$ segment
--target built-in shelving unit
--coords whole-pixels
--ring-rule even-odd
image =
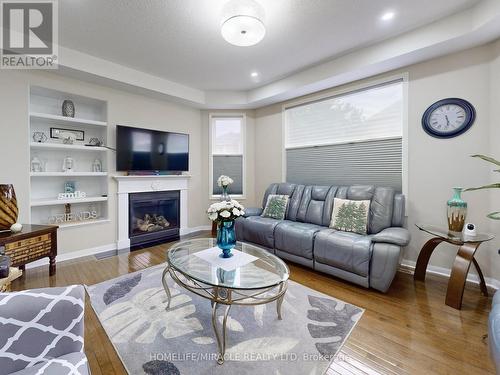
[[[108,172],[31,172],[30,175],[32,177],[63,177],[69,179],[73,178],[74,177],[99,177],[108,176]]]
[[[107,123],[103,121],[90,120],[81,118],[77,118],[65,117],[61,115],[55,115],[43,113],[34,112],[30,112],[30,118],[41,121],[41,122],[45,122],[56,125],[63,125],[67,126],[71,124],[71,126],[89,125],[96,126],[107,126]]]
[[[104,147],[88,146],[90,138],[97,138],[107,144],[107,103],[101,100],[41,87],[32,86],[30,90],[30,106],[29,113],[30,125],[29,140],[31,160],[36,157],[41,163],[43,171],[33,171],[30,162],[31,224],[48,224],[53,223],[65,228],[78,227],[82,225],[96,224],[109,221],[108,216],[108,149]],[[59,139],[51,137],[51,128],[59,128],[68,131],[83,132],[83,140],[76,141],[72,144],[65,144]],[[65,182],[73,182],[76,190],[86,192],[86,198],[58,199],[59,193],[65,192]],[[64,100],[71,100],[75,107],[75,117],[66,117],[62,115],[62,104]],[[73,158],[74,166],[71,172],[62,171],[65,158]],[[47,138],[42,142],[35,142],[32,135],[36,132],[43,132]],[[87,212],[95,212],[95,219],[81,220]],[[100,160],[101,171],[94,171],[95,160]],[[69,217],[73,221],[61,221],[61,217]],[[63,216],[69,212],[71,216]]]
[[[87,203],[96,202],[104,202],[109,199],[106,197],[84,197],[86,198],[66,199],[40,199],[31,201],[31,206],[47,206],[65,204]]]
[[[104,152],[108,150],[108,149],[104,147],[90,146],[75,144],[71,145],[51,142],[47,143],[35,142],[31,142],[30,147],[35,149],[58,150],[71,150],[88,151],[93,152],[100,151]]]

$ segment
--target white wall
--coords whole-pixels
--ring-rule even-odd
[[[20,209],[20,222],[26,223],[29,217],[29,172],[30,164],[29,139],[30,141],[28,110],[30,85],[36,85],[108,101],[109,145],[114,146],[116,124],[190,133],[190,188],[188,198],[188,224],[190,228],[208,225],[205,213],[208,190],[208,180],[202,176],[206,154],[202,154],[202,122],[200,110],[181,105],[129,93],[64,77],[51,73],[36,71],[16,71],[0,70],[0,129],[2,136],[0,140],[0,183],[14,183]],[[115,244],[117,235],[116,218],[116,182],[110,177],[109,182],[109,215],[111,219],[110,223],[88,225],[75,228],[59,229],[59,254]],[[114,152],[109,152],[110,173],[114,171]]]
[[[408,226],[412,235],[412,242],[404,251],[405,261],[415,261],[422,246],[429,237],[415,228],[415,222],[434,223],[446,226],[446,202],[452,195],[451,187],[458,186],[470,187],[490,182],[492,178],[491,168],[483,162],[470,158],[470,154],[483,153],[499,156],[497,148],[499,131],[495,118],[500,101],[500,42],[410,66],[401,70],[388,73],[386,77],[407,72],[409,76],[408,95],[408,146],[409,158]],[[282,181],[282,103],[257,110],[255,127],[256,161],[255,195],[258,200],[270,182]],[[447,97],[461,97],[470,101],[477,109],[477,118],[473,127],[466,133],[453,139],[441,140],[428,136],[421,127],[421,117],[426,108],[435,101]],[[485,219],[485,214],[500,207],[500,191],[493,193],[485,192],[465,193],[464,198],[469,204],[468,221],[476,223],[481,231],[495,231],[500,236],[500,223]],[[496,250],[500,245],[500,241],[496,240],[480,247],[477,258],[486,276],[500,280],[500,264]],[[441,245],[431,259],[431,266],[450,268],[456,252],[455,247]],[[350,84],[326,91],[331,93],[348,88]],[[491,200],[494,195],[497,203],[493,208]]]

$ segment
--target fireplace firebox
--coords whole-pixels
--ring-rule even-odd
[[[157,192],[133,193],[129,194],[129,235],[131,248],[135,248],[142,247],[156,243],[165,242],[171,240],[175,240],[179,238],[180,221],[180,191],[155,191]]]

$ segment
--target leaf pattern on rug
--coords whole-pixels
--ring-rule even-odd
[[[256,305],[254,308],[254,318],[256,322],[259,327],[263,327],[264,324],[263,320],[263,316],[266,309],[266,305],[264,304],[260,304],[262,305]]]
[[[142,278],[142,274],[138,272],[138,274],[132,277],[124,279],[111,286],[109,289],[107,289],[103,296],[103,302],[107,305],[109,305],[115,301],[127,295],[134,287],[138,285]]]
[[[154,360],[143,364],[143,368],[144,372],[148,375],[181,375],[179,370],[173,363],[166,361],[158,360]]]
[[[210,337],[205,336],[203,337],[196,337],[192,339],[193,342],[200,345],[208,345],[214,343],[215,343],[215,341],[214,339]]]
[[[203,330],[201,323],[197,318],[192,316],[196,311],[195,305],[191,303],[192,299],[189,295],[180,293],[176,288],[171,290],[172,298],[170,309],[166,312],[167,298],[163,288],[150,288],[138,293],[130,300],[112,305],[102,312],[101,317],[103,324],[113,340],[119,343],[125,343],[131,341],[143,344],[153,343],[157,335],[161,334],[166,339],[174,338]]]
[[[231,331],[240,332],[244,332],[244,329],[242,325],[235,319],[230,316],[228,316],[226,324],[227,329]],[[218,318],[219,324],[223,325],[223,316],[219,316]]]
[[[226,353],[230,355],[235,355],[237,354],[242,355],[245,353],[252,353],[255,359],[259,361],[259,356],[268,356],[270,357],[274,355],[278,356],[289,352],[299,343],[299,339],[288,337],[276,337],[264,337],[247,340],[237,344],[226,350]]]
[[[324,324],[316,324],[308,323],[307,327],[312,338],[323,339],[329,339],[325,342],[316,342],[315,345],[319,353],[324,356],[333,356],[340,347],[345,337],[342,336],[342,333],[349,334],[349,326],[352,321],[357,321],[361,315],[359,308],[334,299],[317,297],[308,295],[309,304],[314,308],[307,311],[307,315],[308,319]]]

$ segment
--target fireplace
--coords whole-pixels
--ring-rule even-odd
[[[154,191],[156,192],[132,193],[129,194],[129,229],[130,247],[135,248],[142,247],[156,243],[165,242],[169,240],[174,240],[179,238],[180,223],[180,191]]]

